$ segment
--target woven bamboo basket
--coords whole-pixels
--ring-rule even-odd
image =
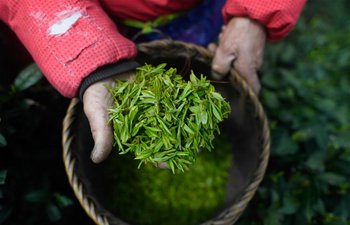
[[[226,203],[214,218],[209,218],[203,225],[230,225],[236,222],[251,200],[264,176],[270,152],[270,134],[266,117],[258,98],[247,84],[235,71],[231,70],[226,83],[221,81],[215,84],[217,90],[230,102],[232,110],[230,117],[224,121],[223,132],[229,135],[233,145],[234,162],[230,170],[229,183],[226,193]],[[91,219],[98,225],[130,225],[117,216],[111,213],[104,203],[105,196],[102,179],[99,175],[99,165],[93,164],[89,157],[93,144],[89,126],[83,111],[81,102],[77,99],[72,99],[63,123],[63,159],[67,175],[72,188],[81,205]],[[153,64],[166,63],[170,66],[178,68],[178,72],[186,78],[192,69],[198,74],[202,73],[210,78],[210,64],[213,57],[208,50],[202,47],[178,41],[168,40],[161,40],[138,45],[139,53],[137,60],[142,63],[146,62]]]

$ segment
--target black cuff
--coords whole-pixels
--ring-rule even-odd
[[[88,77],[84,78],[80,86],[79,91],[79,97],[82,102],[83,99],[83,95],[87,88],[91,85],[96,82],[112,76],[126,72],[131,71],[141,65],[135,61],[122,61],[115,64],[110,64],[99,68],[89,75]]]

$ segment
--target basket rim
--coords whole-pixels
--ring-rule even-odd
[[[264,176],[268,163],[270,152],[270,131],[268,125],[268,121],[263,108],[257,96],[252,89],[240,75],[233,69],[231,69],[229,79],[230,82],[238,85],[242,89],[242,94],[250,100],[255,109],[255,116],[261,123],[262,134],[260,138],[262,149],[259,155],[258,165],[244,191],[234,203],[234,204],[226,208],[216,217],[201,224],[203,225],[216,224],[234,224],[243,212],[255,194]],[[76,117],[76,109],[80,100],[77,98],[73,98],[70,103],[63,121],[62,137],[63,159],[64,164],[69,183],[73,191],[79,202],[89,217],[98,225],[110,225],[111,216],[109,212],[99,212],[106,209],[100,209],[96,202],[87,195],[82,181],[76,171],[77,160],[72,152],[71,146],[73,139],[73,133],[71,129]],[[154,48],[160,48],[164,49],[168,47],[180,46],[186,48],[190,54],[194,55],[199,54],[209,61],[212,59],[212,54],[205,48],[194,44],[171,40],[158,40],[150,42],[139,44],[137,48],[147,51]],[[127,223],[120,221],[120,225],[127,225]]]

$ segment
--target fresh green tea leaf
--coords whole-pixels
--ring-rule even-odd
[[[164,162],[168,163],[173,173],[177,170],[184,171],[188,166],[195,162],[195,158],[200,148],[212,149],[212,142],[216,133],[219,133],[218,123],[229,116],[230,110],[230,106],[219,93],[215,92],[215,88],[209,83],[203,75],[198,79],[192,71],[189,82],[183,81],[182,77],[178,75],[175,68],[166,69],[166,64],[161,64],[155,67],[147,64],[138,68],[134,81],[117,81],[114,88],[108,87],[115,101],[113,107],[109,110],[110,120],[114,128],[115,145],[121,155],[132,151],[135,155],[135,159],[140,160],[139,167],[143,164],[149,162],[154,164]]]

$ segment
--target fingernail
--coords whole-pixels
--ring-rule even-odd
[[[157,163],[157,167],[163,169],[170,169],[169,165],[167,164],[169,163],[163,162],[159,163]]]

